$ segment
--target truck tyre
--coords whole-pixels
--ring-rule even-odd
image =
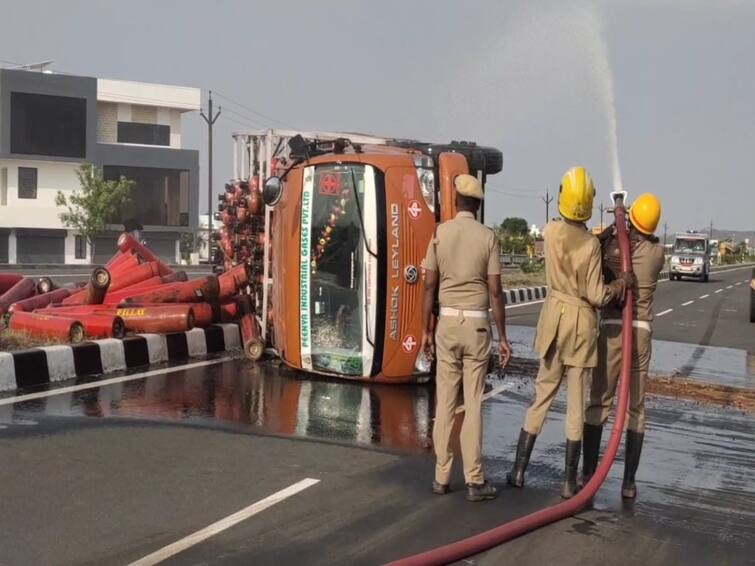
[[[496,174],[502,171],[503,167],[503,155],[501,151],[497,149],[488,147],[482,147],[485,154],[485,173],[488,175]]]

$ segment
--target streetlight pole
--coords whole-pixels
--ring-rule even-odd
[[[200,110],[200,114],[208,126],[208,219],[207,236],[208,258],[208,263],[213,260],[210,256],[211,242],[213,223],[213,212],[212,208],[213,198],[212,182],[213,178],[213,128],[214,124],[220,115],[223,107],[218,107],[217,113],[213,116],[213,107],[212,92],[210,89],[208,99],[208,112],[206,115],[203,110]]]

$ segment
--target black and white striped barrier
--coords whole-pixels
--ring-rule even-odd
[[[536,287],[530,287],[507,290],[503,290],[504,297],[506,306],[507,305],[518,303],[523,303],[542,300],[546,298],[547,286],[538,286]]]
[[[60,345],[41,347],[13,353],[0,352],[0,392],[21,389],[86,376],[103,374],[170,361],[178,361],[241,348],[240,330],[238,324],[218,324],[203,328],[196,328],[186,332],[166,334],[142,334],[122,339],[105,339],[71,345]]]

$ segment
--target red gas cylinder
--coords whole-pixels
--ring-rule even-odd
[[[239,290],[247,285],[249,278],[248,267],[244,262],[223,273],[218,277],[219,291],[219,297],[221,301],[229,298],[238,293]]]
[[[19,311],[14,313],[10,320],[9,327],[12,331],[26,333],[33,337],[44,338],[49,338],[65,342],[77,343],[82,341],[84,337],[84,328],[82,324],[74,318],[65,318],[61,316],[52,316],[45,314]]]
[[[90,305],[97,304],[102,304],[109,287],[111,280],[110,272],[103,267],[96,267],[91,274],[90,279],[85,291],[84,304]]]
[[[15,283],[0,296],[0,316],[6,313],[11,304],[28,298],[32,296],[36,293],[36,284],[34,280],[30,278],[22,278]]]
[[[154,277],[159,276],[159,262],[148,262],[126,270],[120,271],[113,275],[112,282],[110,283],[109,292],[114,292],[139,283]]]
[[[0,274],[0,294],[4,293],[24,278],[21,274]]]
[[[113,292],[108,291],[102,304],[113,305],[120,304],[124,299],[137,293],[141,293],[157,289],[163,285],[162,277],[156,276],[149,279],[120,290]]]
[[[237,320],[239,313],[239,307],[237,301],[228,301],[230,302],[220,303],[220,309],[219,318],[220,322],[231,322]]]
[[[249,210],[250,214],[256,216],[260,216],[264,210],[262,198],[259,190],[253,190],[246,198],[246,205]]]
[[[260,337],[261,333],[256,318],[250,313],[245,313],[240,320],[240,326],[243,345],[245,355],[254,361],[260,360],[264,352],[264,345]]]
[[[158,303],[182,303],[208,301],[217,301],[219,288],[217,277],[213,276],[206,277],[179,283],[164,285],[151,291],[142,292],[138,292],[124,299],[123,303],[127,304]]]
[[[31,297],[14,303],[9,307],[8,312],[12,313],[20,311],[24,311],[28,312],[45,307],[53,303],[58,303],[70,295],[70,291],[66,289],[57,289],[47,293],[36,295]]]
[[[194,325],[201,328],[206,327],[216,321],[219,316],[219,311],[209,303],[205,302],[201,302],[190,305],[194,314]]]
[[[50,277],[41,277],[37,282],[37,294],[44,294],[59,288],[58,286]]]
[[[188,281],[188,274],[184,271],[178,271],[168,275],[162,276],[161,279],[162,283],[168,283],[183,282]]]
[[[120,307],[115,310],[115,315],[123,318],[127,330],[143,333],[161,333],[180,332],[192,329],[195,324],[193,306],[189,305],[134,305],[126,307]]]
[[[121,338],[125,336],[126,329],[124,321],[120,316],[114,316],[107,313],[98,312],[89,315],[83,314],[76,315],[76,319],[83,325],[86,336],[93,339],[102,338]],[[52,313],[56,312],[53,309]]]

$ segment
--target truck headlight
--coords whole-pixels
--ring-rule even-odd
[[[703,264],[703,258],[698,257],[694,259],[694,263],[695,265],[699,265]]]
[[[679,262],[679,258],[675,256],[672,256],[671,261],[672,264],[678,264]]]
[[[422,155],[415,155],[413,158],[419,184],[422,195],[427,206],[431,212],[435,213],[435,189],[434,164],[432,158]]]

